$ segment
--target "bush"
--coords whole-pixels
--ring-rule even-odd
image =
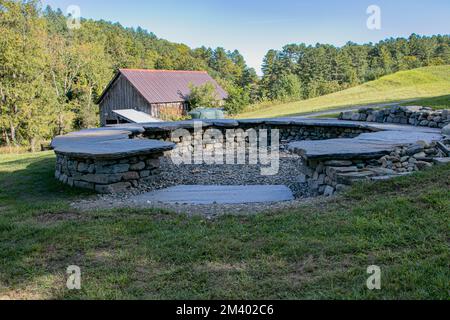
[[[232,85],[227,86],[228,97],[225,102],[225,110],[230,114],[236,114],[243,111],[245,107],[250,104],[250,99],[249,90],[246,88],[237,87]]]
[[[191,109],[200,108],[216,108],[220,106],[221,101],[217,94],[217,91],[215,85],[211,83],[207,83],[200,86],[195,86],[192,84],[188,85],[191,91],[188,100]]]

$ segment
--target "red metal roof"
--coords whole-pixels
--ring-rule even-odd
[[[190,93],[189,85],[200,86],[209,82],[215,85],[217,92],[218,99],[225,99],[229,96],[206,71],[189,71],[167,70],[154,70],[132,69],[120,69],[119,73],[105,91],[100,99],[100,102],[113,83],[121,73],[135,88],[149,103],[165,103],[186,101]]]

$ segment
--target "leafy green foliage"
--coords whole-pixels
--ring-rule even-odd
[[[54,10],[49,7],[41,11],[39,0],[0,0],[0,145],[36,147],[40,141],[77,129],[97,126],[99,117],[96,102],[118,68],[166,69],[171,70],[206,70],[230,92],[225,107],[230,114],[240,113],[247,105],[270,101],[287,102],[317,97],[356,86],[394,72],[426,66],[450,64],[450,35],[423,37],[414,34],[407,39],[390,39],[374,44],[358,45],[351,42],[340,48],[322,44],[311,46],[303,44],[289,44],[279,51],[270,50],[264,58],[263,68],[264,76],[260,80],[254,70],[248,67],[242,55],[237,50],[229,51],[220,47],[215,49],[204,47],[192,49],[183,44],[172,43],[140,28],[126,28],[117,23],[82,19],[80,29],[68,29],[66,18],[60,9]],[[208,99],[207,103],[216,103]]]
[[[402,38],[385,40],[375,44],[367,44],[361,45],[349,43],[342,47],[337,47],[325,44],[318,44],[314,46],[308,46],[304,44],[288,44],[281,51],[269,50],[266,55],[263,62],[263,71],[264,75],[261,82],[260,98],[275,100],[298,99],[297,95],[301,90],[300,98],[305,99],[317,97],[352,87],[381,77],[395,72],[428,66],[450,64],[450,35],[439,35],[430,37],[420,36],[413,34],[407,39]],[[286,75],[296,75],[300,80],[300,84],[295,84],[298,88],[290,94],[286,89]]]
[[[206,83],[200,86],[195,86],[191,84],[189,85],[190,91],[189,99],[188,99],[190,107],[193,109],[198,108],[214,108],[219,107],[221,101],[217,94],[216,88],[214,84],[210,83]]]
[[[68,29],[66,18],[60,9],[54,10],[49,7],[42,11],[38,0],[15,1],[11,0],[0,0],[0,145],[22,145],[34,147],[41,140],[51,139],[54,135],[63,134],[76,129],[98,126],[98,108],[96,102],[118,68],[166,69],[171,70],[207,70],[215,79],[224,79],[232,85],[244,87],[257,82],[256,72],[247,66],[243,57],[238,51],[228,51],[223,48],[212,49],[204,47],[192,49],[183,44],[177,44],[158,38],[152,33],[140,28],[125,28],[117,23],[82,19],[80,29]]]
[[[238,115],[242,118],[275,117],[297,115],[325,110],[352,106],[375,105],[379,106],[384,104],[393,103],[400,103],[404,102],[409,105],[414,105],[429,104],[426,102],[420,101],[413,101],[418,99],[444,96],[450,94],[450,66],[433,66],[398,72],[364,84],[341,91],[326,95],[306,100],[284,103],[275,102],[261,103],[252,106],[252,109]],[[442,107],[448,106],[449,103],[442,97],[441,102]],[[437,109],[439,103],[435,101]]]

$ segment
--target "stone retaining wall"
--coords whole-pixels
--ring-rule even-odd
[[[238,142],[234,146],[238,148],[249,146],[248,136],[250,129],[260,134],[259,130],[268,129],[268,145],[270,146],[271,129],[279,129],[281,143],[299,140],[320,140],[336,138],[352,138],[366,132],[374,132],[372,128],[355,125],[337,125],[308,123],[304,125],[297,125],[287,120],[260,120],[241,121],[225,120],[212,123],[202,122],[200,135],[194,135],[194,129],[198,123],[186,122],[158,123],[125,127],[121,126],[105,130],[101,129],[94,129],[55,138],[52,143],[57,157],[55,176],[60,181],[71,186],[94,190],[100,193],[118,193],[130,188],[135,187],[144,179],[148,179],[152,176],[158,174],[159,158],[164,156],[164,153],[174,148],[173,143],[164,143],[163,141],[176,143],[177,147],[174,151],[185,154],[186,150],[193,153],[201,138],[203,150],[216,152],[218,148],[223,150],[227,143],[227,130],[234,130],[233,142]],[[213,130],[219,135],[209,139],[204,139],[208,130]],[[187,130],[189,138],[172,133],[180,129]],[[139,156],[126,156],[138,152]],[[109,145],[105,149],[103,143]],[[98,155],[97,148],[101,150]]]
[[[351,123],[342,123],[338,121],[290,119],[286,119],[222,120],[201,123],[191,121],[122,126],[108,128],[87,130],[55,138],[52,144],[57,156],[55,177],[62,182],[71,186],[94,190],[100,193],[118,193],[138,185],[142,180],[146,180],[159,173],[159,159],[173,150],[177,152],[194,151],[200,139],[204,150],[216,152],[217,148],[223,148],[233,139],[235,147],[249,147],[248,135],[253,132],[261,135],[260,130],[267,130],[270,145],[271,130],[279,129],[281,146],[289,148],[289,142],[301,141],[314,145],[318,144],[317,140],[330,140],[331,145],[336,146],[332,139],[345,144],[339,147],[348,152],[348,141],[360,138],[363,134],[370,135],[370,141],[383,130],[374,125],[363,125]],[[334,154],[324,160],[309,160],[305,157],[304,175],[299,179],[309,184],[312,192],[330,195],[355,181],[405,174],[425,168],[431,165],[435,157],[442,156],[434,145],[425,145],[412,147],[414,152],[408,149],[399,149],[391,154],[380,159],[380,156],[388,153],[395,149],[389,149],[385,152],[369,152],[369,158],[360,159],[353,157],[337,161],[336,155],[326,147],[322,152]],[[444,111],[439,118],[448,119]],[[185,131],[181,134],[173,133],[180,129]],[[205,139],[212,132],[213,139]],[[406,113],[409,118],[416,118],[412,114]],[[200,127],[200,134],[193,129]],[[398,144],[405,144],[403,138]],[[384,137],[376,137],[382,142]],[[368,115],[366,120],[373,120]],[[304,140],[315,141],[310,143]],[[183,135],[187,133],[189,138]]]
[[[70,157],[66,155],[57,153],[55,177],[60,181],[71,186],[87,189],[94,190],[99,193],[116,193],[124,191],[132,187],[136,187],[140,181],[158,173],[159,163],[163,153],[152,154],[143,156],[136,156],[113,160],[107,160],[83,159]]]
[[[202,128],[203,149],[210,149],[212,144],[218,147],[224,147],[227,141],[227,130],[235,130],[236,136],[232,137],[236,142],[244,138],[248,143],[248,136],[249,130],[255,130],[259,133],[259,130],[267,130],[268,134],[269,144],[270,145],[271,130],[275,129],[279,130],[280,138],[280,143],[288,143],[293,141],[308,140],[322,140],[340,138],[353,138],[363,133],[374,132],[370,129],[326,126],[307,126],[285,125],[259,125],[253,126],[245,125],[241,125],[237,127],[226,128],[213,126]],[[184,130],[190,131],[191,138],[187,140],[180,136],[174,135],[175,129],[172,131],[157,131],[153,130],[144,132],[144,137],[151,139],[176,143],[178,147],[185,148],[193,148],[195,139],[200,137],[194,137],[194,129],[188,128]],[[203,139],[205,132],[212,129],[219,130],[223,139]]]
[[[421,141],[416,144],[397,148],[394,152],[379,159],[354,159],[348,160],[308,161],[302,169],[303,173],[299,180],[303,183],[307,183],[310,189],[313,194],[330,196],[337,192],[341,191],[356,182],[361,181],[370,180],[374,181],[385,180],[395,177],[405,175],[431,167],[434,164],[440,164],[440,157],[447,157],[437,146],[436,142],[429,144]]]
[[[450,123],[450,110],[444,110],[434,111],[430,108],[422,107],[406,107],[396,106],[386,109],[378,110],[371,108],[362,108],[356,111],[342,112],[339,117],[340,120],[365,121],[369,122],[386,123],[391,123],[408,125],[421,126],[433,128],[443,128]]]

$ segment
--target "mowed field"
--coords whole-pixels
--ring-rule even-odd
[[[345,107],[392,103],[393,102],[407,102],[407,104],[428,104],[432,107],[437,108],[450,108],[450,65],[427,67],[412,70],[399,72],[362,85],[328,95],[306,100],[282,104],[263,106],[252,106],[248,111],[237,116],[237,118],[268,118],[299,115],[306,113],[328,110]]]
[[[64,186],[54,179],[55,156],[51,151],[37,154],[0,155],[0,299],[300,299],[448,299],[450,272],[449,268],[448,231],[450,212],[450,166],[439,167],[407,177],[371,184],[358,184],[346,193],[330,200],[316,200],[295,208],[258,214],[229,215],[214,219],[181,215],[161,210],[140,209],[77,211],[69,205],[93,194]],[[81,290],[68,291],[66,268],[74,264],[82,268]],[[369,265],[378,265],[382,271],[382,290],[369,291],[366,285]]]

